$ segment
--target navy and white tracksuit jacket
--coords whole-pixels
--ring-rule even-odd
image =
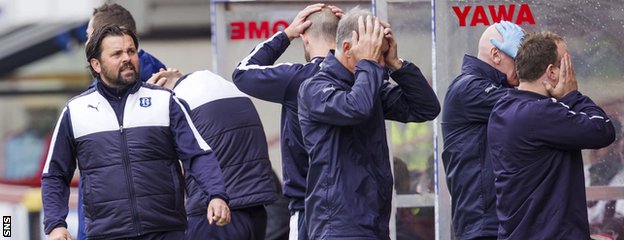
[[[145,83],[154,73],[158,73],[160,68],[166,69],[166,66],[156,58],[147,52],[140,48],[137,54],[139,59],[140,72],[139,70],[139,79]],[[82,194],[79,190],[78,195],[78,233],[76,237],[79,240],[86,240],[86,234],[84,224],[84,215],[82,206]],[[94,88],[96,85],[98,80],[95,77],[92,82],[89,86],[89,88]],[[82,188],[81,182],[78,186]]]
[[[176,96],[184,100],[189,106],[191,119],[204,140],[214,149],[223,172],[226,189],[230,200],[228,206],[233,210],[255,206],[260,206],[271,203],[276,200],[277,190],[273,184],[271,163],[269,159],[266,138],[261,121],[255,108],[250,99],[231,83],[208,70],[195,72],[185,76],[178,81],[174,89]],[[207,197],[195,180],[193,176],[187,176],[187,197],[186,209],[189,216],[206,214],[207,203]]]
[[[319,57],[313,59],[308,63],[303,64],[293,63],[284,63],[273,65],[286,50],[291,43],[284,32],[278,32],[269,39],[257,45],[248,56],[241,61],[233,73],[233,81],[241,91],[251,96],[267,101],[282,104],[280,142],[281,146],[282,170],[284,185],[283,194],[290,199],[289,207],[290,211],[300,211],[304,209],[304,201],[306,190],[306,177],[308,169],[308,155],[305,151],[297,114],[298,109],[297,96],[301,83],[318,72],[323,58]]]
[[[486,161],[486,144],[488,119],[495,103],[506,93],[509,88],[506,75],[484,62],[472,56],[465,55],[460,75],[456,77],[448,88],[444,103],[441,126],[444,142],[444,149],[442,153],[442,158],[452,202],[453,227],[456,238],[460,240],[482,237],[497,237],[498,221],[495,208],[496,200],[494,185],[494,173],[490,161]]]
[[[387,71],[375,62],[364,60],[357,62],[354,75],[347,69],[330,52],[323,62],[320,72],[302,84],[299,95],[299,118],[306,148],[310,156],[305,214],[309,239],[389,239],[389,227],[393,181],[386,136],[385,119],[407,122],[421,122],[434,119],[439,113],[440,105],[434,92],[418,68],[414,64],[404,61],[402,68],[389,75],[399,84],[393,84],[388,81]]]
[[[512,89],[496,104],[490,116],[488,128],[488,156],[491,160],[496,179],[495,184],[497,200],[497,213],[499,221],[498,239],[590,239],[585,191],[583,162],[581,149],[596,149],[606,147],[614,141],[615,137],[614,127],[605,112],[589,98],[576,91],[571,92],[559,100],[528,91]]]
[[[76,167],[80,168],[87,237],[91,239],[104,239],[142,236],[148,233],[167,231],[184,231],[186,224],[186,216],[184,208],[184,183],[178,159],[182,160],[186,173],[198,179],[209,198],[218,197],[227,200],[222,174],[215,156],[192,124],[190,117],[179,100],[170,91],[138,81],[122,90],[107,88],[99,79],[96,87],[70,100],[64,109],[56,126],[42,177],[42,191],[45,233],[49,234],[54,228],[67,225],[65,221],[68,211],[69,185]]]

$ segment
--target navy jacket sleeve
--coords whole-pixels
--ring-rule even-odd
[[[594,103],[591,99],[577,91],[568,94],[558,101],[553,98],[549,99],[545,99],[546,103],[540,108],[536,109],[533,129],[538,129],[539,134],[535,134],[534,137],[551,145],[552,147],[566,150],[595,149],[605,147],[612,143],[615,139],[615,133],[613,125],[604,111]]]
[[[455,89],[455,91],[464,91],[459,93],[463,106],[461,110],[464,112],[466,120],[470,122],[482,122],[487,123],[491,112],[497,101],[505,95],[509,88],[500,85],[496,85],[490,81],[485,79],[469,79],[463,87]]]
[[[323,79],[330,77],[326,74],[320,74],[306,81],[300,90],[300,106],[305,105],[308,111],[307,113],[310,120],[340,126],[356,125],[366,120],[371,116],[375,101],[379,96],[380,89],[383,79],[384,70],[380,65],[375,62],[367,60],[361,60],[356,65],[354,83],[350,90],[342,89],[328,81],[322,81]]]
[[[140,70],[140,73],[139,73],[141,81],[146,82],[151,77],[153,73],[158,73],[161,68],[166,69],[166,66],[156,58],[150,54],[140,49],[138,53]]]
[[[191,175],[199,183],[201,188],[210,199],[217,197],[222,199],[228,202],[228,197],[225,190],[225,186],[222,172],[215,154],[201,136],[193,124],[189,114],[180,100],[176,97],[172,95],[172,102],[170,106],[171,129],[175,140],[178,156],[183,162],[186,173]]]
[[[66,219],[68,212],[68,204],[70,192],[69,184],[74,174],[76,167],[76,155],[68,108],[66,107],[62,112],[55,128],[42,175],[42,196],[44,215],[44,230],[47,235],[56,227],[67,227]]]
[[[249,95],[260,99],[277,103],[283,103],[288,87],[296,72],[303,67],[303,64],[284,63],[273,65],[286,50],[290,43],[286,34],[282,32],[278,32],[271,38],[257,45],[248,56],[243,59],[234,70],[232,78],[235,85],[243,92]]]
[[[396,81],[398,85],[390,83],[389,81],[384,81],[381,92],[381,97],[384,108],[385,119],[394,120],[402,122],[421,122],[431,120],[438,116],[440,109],[440,105],[434,92],[418,67],[411,63],[404,61],[402,67],[391,74],[392,79]]]

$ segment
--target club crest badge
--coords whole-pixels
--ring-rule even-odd
[[[151,102],[151,97],[141,97],[139,98],[140,102],[140,106],[142,107],[146,107],[144,108],[150,107],[152,103]]]

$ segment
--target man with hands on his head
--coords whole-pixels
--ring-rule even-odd
[[[305,214],[309,239],[389,239],[389,225],[393,182],[388,153],[385,125],[385,119],[407,122],[421,122],[434,119],[440,111],[440,106],[432,89],[418,68],[413,64],[397,57],[397,45],[389,25],[372,16],[371,12],[355,7],[345,14],[339,22],[336,39],[337,52],[330,52],[324,60],[319,73],[304,82],[299,91],[299,119],[306,149],[310,157],[305,206]],[[388,82],[388,73],[399,85]]]
[[[494,186],[494,174],[490,161],[486,156],[487,129],[488,119],[494,105],[509,89],[517,86],[518,82],[514,60],[517,51],[524,36],[524,31],[517,25],[510,22],[502,21],[487,28],[483,33],[478,43],[478,52],[477,56],[464,55],[461,72],[453,81],[447,89],[442,114],[442,131],[444,142],[444,149],[442,155],[448,186],[452,201],[452,220],[455,237],[460,240],[469,239],[496,239],[498,226],[498,220],[495,209],[496,201]]]
[[[614,141],[615,137],[614,127],[606,113],[589,98],[578,91],[576,77],[571,58],[564,40],[558,35],[548,32],[541,32],[527,35],[520,47],[516,59],[516,68],[520,83],[517,89],[512,89],[496,103],[491,113],[487,133],[488,155],[494,171],[497,202],[496,209],[499,221],[498,239],[590,239],[586,203],[582,149],[596,149],[606,147]]]
[[[282,171],[284,182],[284,195],[289,198],[290,222],[290,229],[289,238],[295,240],[307,240],[306,225],[304,218],[304,204],[306,189],[306,178],[308,171],[308,155],[304,148],[302,136],[298,118],[298,108],[297,95],[301,84],[319,71],[321,63],[329,51],[336,47],[336,30],[342,10],[334,6],[319,3],[310,5],[299,12],[289,26],[283,31],[277,33],[269,39],[257,45],[238,65],[233,74],[233,82],[243,92],[257,98],[282,105],[280,141],[280,147],[282,159]],[[306,63],[275,63],[290,45],[291,41],[299,37],[302,39]]]

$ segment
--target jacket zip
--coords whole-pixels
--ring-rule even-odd
[[[134,183],[132,177],[129,158],[127,142],[123,127],[123,117],[125,113],[125,102],[126,104],[128,94],[123,97],[122,102],[121,111],[122,111],[120,115],[121,119],[118,119],[120,134],[121,147],[122,155],[128,188],[132,211],[134,224],[136,228],[136,232],[137,236],[142,236],[142,230],[139,219],[138,210],[136,209],[137,203],[134,188]]]

